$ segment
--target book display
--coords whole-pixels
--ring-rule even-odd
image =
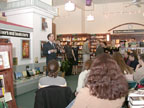
[[[0,43],[0,77],[2,92],[1,94],[3,94],[6,100],[10,100],[6,103],[8,104],[8,108],[17,108],[15,99],[14,94],[13,79],[13,71],[12,66],[13,68],[12,59],[12,44],[10,43]],[[8,98],[7,96],[6,94],[8,94]]]
[[[57,36],[58,40],[60,40],[61,45],[63,48],[66,44],[67,46],[67,42],[71,42],[72,47],[75,42],[76,42],[76,45],[79,46],[78,57],[78,63],[80,67],[82,64],[82,47],[84,43],[84,42],[87,38],[90,39],[90,35],[88,34],[62,34],[64,35],[59,35]]]
[[[136,91],[131,92],[133,93],[129,93],[128,97],[129,105],[130,108],[144,108],[144,90],[138,90]]]

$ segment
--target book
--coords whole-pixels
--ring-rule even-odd
[[[3,75],[0,75],[0,96],[4,96],[5,90],[4,79]]]
[[[2,51],[4,52],[0,52],[0,70],[1,70],[5,69],[10,68],[10,64],[9,59],[8,51]]]
[[[130,97],[129,102],[133,105],[143,105],[144,107],[144,97],[140,96],[141,97]]]
[[[128,106],[129,104],[129,108],[144,108],[144,105],[133,105],[133,104],[129,102]]]

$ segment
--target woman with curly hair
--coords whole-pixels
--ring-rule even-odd
[[[106,54],[102,54],[98,56],[97,56],[95,60],[93,61],[88,78],[87,77],[86,87],[82,88],[77,96],[72,108],[121,108],[122,105],[125,99],[125,95],[126,97],[128,93],[128,84],[120,68],[116,62],[110,55]]]

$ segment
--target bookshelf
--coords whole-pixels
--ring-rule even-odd
[[[57,34],[57,39],[60,40],[61,46],[63,47],[68,43],[66,42],[71,42],[71,46],[75,41],[76,43],[76,45],[79,46],[78,57],[78,65],[81,66],[82,66],[82,47],[84,43],[84,42],[87,38],[90,39],[90,35],[88,34],[59,34],[58,36]]]
[[[13,78],[13,71],[12,56],[12,44],[10,43],[0,43],[0,52],[7,52],[8,54],[8,59],[9,57],[8,63],[9,61],[9,65],[6,65],[5,68],[1,68],[0,71],[0,75],[3,75],[4,79],[4,86],[5,92],[10,92],[11,94],[12,100],[7,102],[8,106],[8,108],[17,108],[15,99],[14,94]]]
[[[96,40],[98,40],[102,42],[106,41],[104,42],[108,41],[106,39],[106,35],[108,34],[91,34],[90,39],[90,47],[91,55],[91,59],[95,57],[96,47]]]

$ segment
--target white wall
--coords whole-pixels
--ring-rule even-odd
[[[33,46],[35,46],[33,50],[34,55],[33,53],[34,58],[37,57],[38,57],[38,61],[41,62],[45,62],[45,58],[41,58],[40,51],[41,46],[40,48],[40,42],[43,41],[47,41],[47,37],[48,33],[51,33],[52,31],[52,19],[45,16],[44,15],[34,14],[34,21],[33,19],[34,23],[34,26],[33,24],[34,30],[33,34],[34,32],[33,40]],[[46,31],[42,31],[41,24],[42,17],[47,19],[46,20],[46,21],[48,25],[48,29],[47,27]]]
[[[17,1],[19,0],[7,0],[7,2],[12,2]]]
[[[140,23],[144,24],[144,17],[142,13],[143,12],[139,13],[137,12],[139,12],[139,8],[135,6],[133,6],[126,8],[125,9],[124,4],[120,3],[110,3],[112,4],[107,4],[106,6],[101,4],[99,5],[95,5],[94,10],[95,11],[91,13],[95,16],[95,20],[91,22],[85,21],[85,32],[88,33],[101,33],[105,32],[104,33],[108,30],[116,26],[124,23],[133,22]],[[85,12],[86,17],[89,13],[90,12]],[[142,7],[141,12],[143,9]]]
[[[21,38],[11,38],[11,42],[13,43],[14,56],[18,57],[18,65],[21,65],[30,63],[34,63],[35,61],[35,57],[38,57],[39,64],[40,62],[44,62],[46,61],[45,58],[41,58],[40,55],[40,41],[47,41],[47,34],[51,32],[52,32],[52,21],[53,15],[51,15],[45,11],[38,8],[28,7],[30,8],[25,8],[17,9],[6,11],[7,19],[8,22],[12,22],[18,24],[30,27],[34,28],[33,29],[33,33],[31,33],[30,39],[28,39],[31,43],[31,49],[30,53],[31,58],[29,59],[21,59]],[[41,28],[42,19],[41,21],[42,16],[44,19],[45,17],[48,24],[48,29],[45,30],[47,31],[42,31]]]
[[[125,6],[129,4],[126,2],[124,3],[115,3],[103,4],[99,4],[94,6],[94,10],[84,11],[84,13],[83,14],[81,9],[77,9],[73,12],[67,12],[63,9],[64,7],[65,6],[60,6],[58,7],[60,12],[59,11],[59,16],[54,19],[54,21],[56,24],[56,30],[57,34],[72,33],[106,33],[107,31],[108,30],[118,25],[125,23],[131,22],[140,23],[144,24],[144,18],[143,14],[144,10],[144,7],[139,8],[135,6],[131,6],[127,8]],[[86,18],[89,13],[90,15],[90,13],[95,16],[95,20],[91,22],[86,21]],[[139,26],[137,26],[137,28],[142,28]],[[126,28],[127,30],[127,26],[125,26]],[[121,29],[123,29],[122,27]],[[63,13],[60,13],[61,12]]]
[[[47,4],[52,5],[52,0],[39,0]]]
[[[62,5],[63,6],[59,6],[58,9],[59,9],[58,12],[58,17],[54,17],[56,18],[52,21],[56,24],[56,30],[57,34],[62,33],[62,34],[65,33],[63,34],[68,33],[82,33],[82,17],[83,13],[82,15],[82,10],[78,8],[76,8],[76,10],[72,12],[68,12],[64,10],[64,6]]]

